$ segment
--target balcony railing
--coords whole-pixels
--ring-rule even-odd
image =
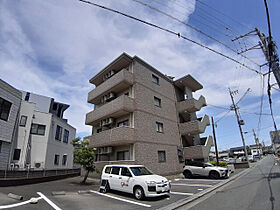
[[[205,97],[201,96],[200,96],[198,100],[197,100],[193,98],[178,102],[177,101],[176,107],[179,113],[183,113],[186,112],[190,113],[198,111],[203,107],[206,106],[206,102]]]
[[[93,90],[88,93],[88,102],[94,104],[99,104],[100,102],[101,97],[106,94],[113,91],[114,92],[120,92],[126,89],[133,84],[133,74],[125,69],[122,70],[111,77],[98,86]]]
[[[209,117],[206,115],[205,114],[203,118],[199,120],[199,119],[179,124],[179,128],[181,135],[193,135],[200,134],[205,132],[206,127],[210,125]]]
[[[100,122],[100,120],[110,117],[116,118],[134,111],[135,109],[135,103],[134,99],[128,96],[124,95],[121,96],[106,104],[86,114],[86,124],[89,125],[95,125],[95,124]]]
[[[96,147],[94,148],[109,146],[116,146],[120,145],[131,144],[135,143],[135,129],[130,127],[115,127],[117,128],[110,129],[93,135],[89,137],[90,141],[90,147]]]
[[[184,158],[187,159],[207,159],[209,155],[211,147],[213,146],[213,140],[212,136],[208,136],[205,142],[205,139],[202,139],[202,142],[205,144],[192,146],[186,147],[184,147]]]

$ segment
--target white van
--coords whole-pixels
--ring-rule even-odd
[[[168,180],[164,177],[154,174],[142,165],[105,165],[102,172],[101,181],[100,192],[106,192],[111,189],[125,192],[134,194],[135,198],[139,200],[143,199],[145,197],[153,197],[165,195],[169,194],[170,190],[170,184]]]

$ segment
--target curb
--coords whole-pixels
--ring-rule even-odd
[[[171,210],[176,209],[194,201],[200,198],[206,194],[210,193],[219,188],[241,177],[247,174],[248,173],[260,163],[263,159],[261,160],[251,168],[248,168],[241,172],[233,176],[225,181],[220,183],[216,185],[212,188],[207,189],[199,193],[195,194],[189,198],[184,198],[178,201],[159,209],[160,210]]]

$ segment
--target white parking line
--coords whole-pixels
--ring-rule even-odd
[[[187,193],[177,192],[171,191],[170,194],[183,195],[191,196],[195,193]]]
[[[203,189],[196,189],[199,191],[203,191]]]
[[[103,196],[118,200],[125,202],[130,203],[137,205],[142,206],[149,208],[152,206],[150,205],[145,204],[137,202],[136,202],[129,200],[128,200],[121,198],[109,195],[102,193],[96,191],[90,190],[90,192]]]
[[[203,179],[174,179],[174,181],[194,181],[201,182],[199,181],[206,182],[220,182],[224,180],[217,180]]]
[[[14,204],[0,206],[0,209],[5,209],[12,208],[27,204],[31,202],[31,199],[23,202],[22,202]],[[43,198],[39,197],[37,198],[35,198],[39,200]]]
[[[190,184],[176,183],[171,183],[171,186],[182,186],[197,187],[211,187],[214,185],[208,185],[194,184]]]
[[[38,196],[39,194],[41,198],[42,198],[50,205],[56,210],[61,210],[61,208],[60,208],[49,199],[43,194],[41,192],[37,192]]]

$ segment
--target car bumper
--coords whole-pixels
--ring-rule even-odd
[[[162,184],[155,186],[157,187],[152,188],[148,188],[145,194],[146,194],[146,197],[155,197],[164,195],[168,195],[170,192],[170,184],[168,183],[164,184]]]
[[[146,193],[146,195],[144,196],[149,197],[156,197],[160,196],[167,195],[170,193],[170,190],[162,192],[150,192]]]

